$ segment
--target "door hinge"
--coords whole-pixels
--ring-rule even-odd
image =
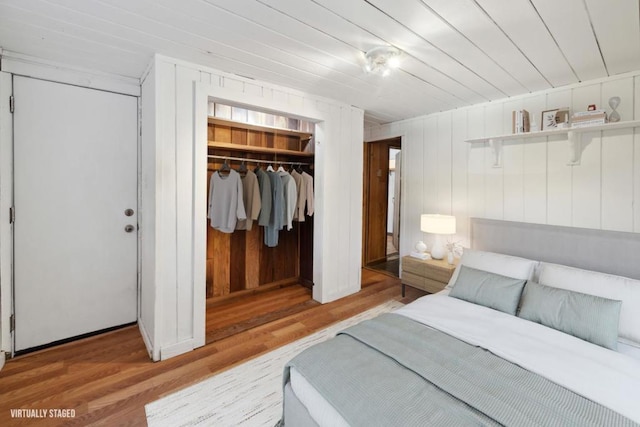
[[[15,107],[15,99],[13,95],[12,94],[9,98],[10,113],[14,113]]]
[[[15,329],[15,314],[12,314],[10,317],[10,322],[9,320],[10,326],[10,332],[13,332]]]
[[[15,207],[10,207],[9,210],[9,214],[10,224],[13,224],[15,221]]]

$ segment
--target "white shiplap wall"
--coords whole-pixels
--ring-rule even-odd
[[[608,98],[618,95],[622,100],[618,110],[622,121],[640,119],[640,72],[628,74],[461,109],[452,110],[366,129],[365,140],[372,141],[402,135],[403,167],[401,254],[408,254],[417,240],[424,240],[429,244],[431,237],[420,232],[418,216],[422,213],[454,214],[458,221],[457,239],[465,246],[469,246],[469,218],[474,217],[640,233],[640,130],[631,128],[627,129],[585,133],[582,139],[582,153],[580,165],[568,166],[569,144],[566,136],[539,137],[505,142],[501,153],[502,167],[492,168],[493,157],[488,143],[465,143],[466,139],[511,133],[511,111],[524,108],[533,114],[540,125],[540,111],[568,106],[573,111],[584,111],[590,103],[609,110]]]
[[[354,107],[289,89],[231,75],[209,68],[157,55],[143,81],[142,90],[142,171],[141,204],[142,264],[141,323],[154,359],[166,359],[204,344],[204,284],[206,176],[206,101],[210,97],[232,103],[303,118],[317,122],[316,129],[315,189],[316,201],[314,239],[314,299],[323,302],[328,302],[360,290],[363,138],[363,111]]]

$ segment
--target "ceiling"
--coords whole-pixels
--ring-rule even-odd
[[[365,125],[385,123],[640,69],[640,14],[639,0],[230,0],[0,0],[0,45],[3,49],[84,68],[94,69],[140,79],[155,52],[209,66],[220,70],[293,88],[341,101],[365,109]],[[401,67],[388,77],[365,74],[363,53],[377,45],[392,45],[403,51]]]

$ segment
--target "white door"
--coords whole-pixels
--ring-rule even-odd
[[[14,200],[15,212],[14,235],[14,274],[15,352],[137,321],[137,98],[103,91],[15,76],[13,84],[15,100],[14,125]]]

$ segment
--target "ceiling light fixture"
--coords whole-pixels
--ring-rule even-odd
[[[365,53],[365,64],[364,68],[367,73],[379,74],[385,77],[389,75],[392,69],[398,68],[400,64],[400,60],[401,51],[395,47],[389,46],[378,46]]]

